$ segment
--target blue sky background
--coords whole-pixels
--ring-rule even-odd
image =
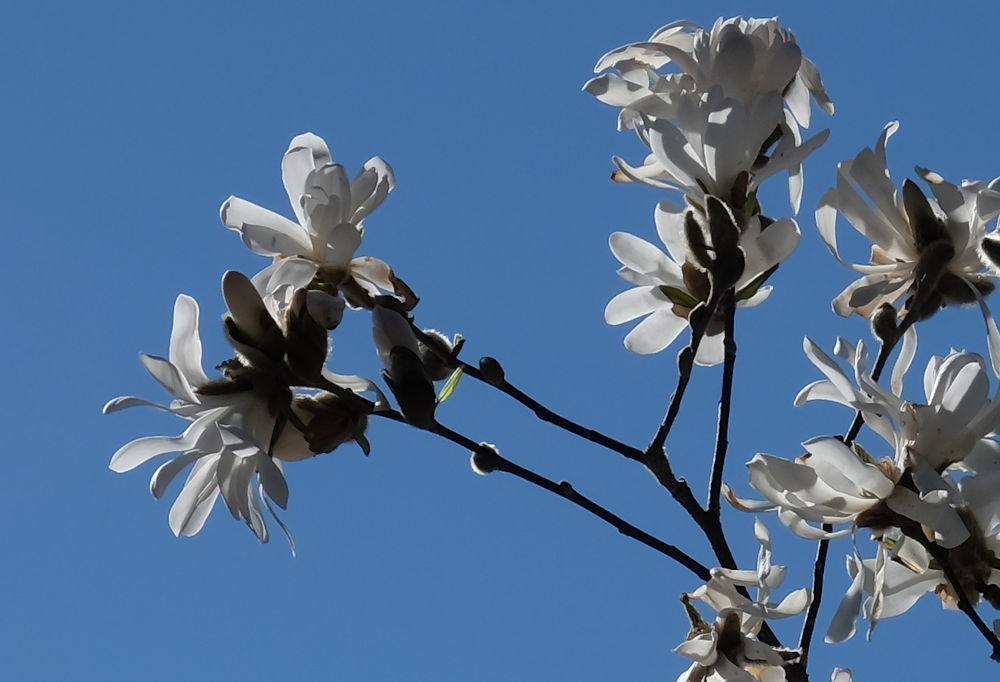
[[[654,241],[655,190],[608,182],[613,153],[637,160],[643,151],[632,135],[615,132],[615,112],[580,91],[599,55],[681,17],[709,25],[718,15],[780,16],[821,71],[838,110],[833,119],[817,112],[812,129],[833,128],[829,143],[807,161],[801,249],[775,276],[771,301],[741,315],[729,481],[746,494],[744,463],[758,450],[795,457],[800,440],[844,430],[852,415],[831,406],[791,407],[792,398],[816,373],[800,351],[804,333],[829,348],[835,336],[866,337],[864,322],[835,318],[828,302],[852,277],[829,257],[815,232],[812,210],[840,161],[873,142],[887,120],[903,121],[888,150],[897,183],[919,163],[954,180],[1000,176],[994,46],[1000,8],[944,3],[930,12],[894,10],[891,3],[713,2],[511,2],[499,3],[134,3],[6,2],[0,10],[0,60],[3,86],[0,212],[6,240],[8,320],[0,340],[8,437],[0,518],[0,667],[10,680],[674,680],[686,661],[670,653],[688,629],[676,597],[700,584],[691,574],[562,500],[501,474],[475,477],[462,449],[390,422],[374,422],[368,459],[352,446],[288,468],[292,497],[285,518],[298,536],[298,558],[279,540],[263,547],[220,507],[197,538],[175,540],[167,525],[168,500],[153,501],[146,486],[154,464],[122,476],[106,469],[111,453],[134,437],[182,430],[169,416],[137,410],[102,418],[99,408],[117,394],[165,398],[138,362],[138,352],[165,354],[175,294],[190,293],[202,303],[206,367],[228,356],[216,321],[224,308],[217,286],[226,268],[253,273],[265,264],[218,223],[217,208],[232,193],[289,215],[278,164],[291,136],[309,130],[321,135],[352,172],[376,153],[394,165],[399,187],[368,221],[362,253],[387,259],[420,295],[419,322],[467,338],[466,359],[495,355],[513,382],[563,413],[639,446],[649,441],[673,387],[676,346],[659,356],[634,357],[621,346],[625,331],[603,323],[605,302],[626,287],[606,246],[609,232],[624,229]],[[526,410],[468,379],[438,413],[443,422],[556,480],[564,478],[633,522],[711,563],[706,547],[680,510],[636,464],[534,422]],[[813,679],[824,681],[835,664],[853,668],[856,680],[928,679],[960,669],[971,680],[998,673],[971,624],[928,598],[909,614],[880,624],[873,641],[814,648]],[[719,371],[700,369],[669,447],[676,468],[701,491],[712,445]],[[973,310],[948,310],[925,326],[917,367],[952,346],[983,352],[982,322]],[[356,313],[337,331],[333,370],[377,376],[367,315]],[[814,546],[787,533],[771,518],[776,562],[792,565],[788,589],[806,584]],[[725,510],[733,543],[748,568],[755,557],[751,516]],[[843,541],[834,547],[821,634],[846,586]],[[772,216],[788,214],[782,181],[772,180],[763,205]],[[778,630],[793,644],[800,620]],[[908,395],[922,398],[916,371]]]

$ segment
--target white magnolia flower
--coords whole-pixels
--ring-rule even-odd
[[[584,88],[608,104],[623,107],[619,127],[634,129],[651,152],[641,167],[633,167],[616,156],[617,180],[634,181],[679,190],[696,198],[708,193],[729,198],[735,187],[752,192],[765,178],[787,169],[792,207],[797,211],[802,192],[801,161],[825,141],[828,130],[802,144],[798,124],[809,126],[809,92],[832,114],[833,108],[823,89],[815,65],[802,57],[793,37],[772,19],[746,21],[737,17],[728,21],[719,20],[709,33],[689,22],[677,22],[658,31],[649,41],[619,48],[600,59],[594,71],[616,68],[622,75],[606,74],[588,82]],[[682,72],[660,75],[656,70],[672,63]]]
[[[783,618],[799,614],[808,607],[811,597],[810,589],[802,588],[791,592],[779,602],[771,602],[771,592],[781,586],[787,574],[786,567],[772,564],[771,560],[772,554],[770,534],[764,523],[758,517],[754,525],[755,537],[761,545],[755,570],[741,570],[718,568],[712,569],[710,581],[687,596],[711,605],[718,613],[730,608],[740,611],[743,619],[742,626],[745,632],[756,634],[765,618]],[[752,600],[740,592],[740,588],[756,590],[756,598]]]
[[[824,143],[830,131],[823,131],[804,143],[788,125],[781,108],[781,97],[777,92],[761,98],[749,105],[725,96],[717,87],[702,97],[686,97],[678,99],[675,119],[652,119],[636,130],[651,152],[641,166],[635,167],[616,156],[613,160],[619,170],[615,178],[679,191],[698,200],[706,194],[727,197],[732,195],[735,187],[745,184],[745,191],[752,192],[767,178],[785,170],[789,171],[793,209],[797,211],[802,191],[801,164],[805,157]],[[776,128],[782,132],[774,149],[770,149]]]
[[[221,221],[229,228],[238,232],[246,245],[257,254],[274,257],[274,263],[255,276],[254,283],[263,294],[287,299],[291,290],[305,287],[318,276],[333,291],[343,290],[349,302],[356,305],[366,295],[373,296],[384,290],[404,297],[412,295],[383,261],[370,257],[355,258],[354,254],[361,243],[364,219],[381,203],[394,187],[395,181],[391,167],[379,157],[373,157],[353,180],[349,180],[343,165],[333,162],[327,144],[315,134],[307,133],[292,139],[282,161],[282,178],[297,222],[237,197],[227,198],[220,210]]]
[[[841,642],[853,637],[856,631],[856,622],[861,610],[869,623],[869,636],[877,623],[882,619],[894,617],[906,612],[924,595],[939,590],[947,582],[942,571],[936,568],[930,568],[930,556],[916,541],[903,537],[895,538],[891,550],[880,544],[877,558],[864,560],[855,554],[847,556],[847,570],[852,582],[830,624],[825,640],[831,643]],[[868,598],[861,602],[867,593]]]
[[[658,117],[657,102],[669,102],[670,95],[680,91],[707,91],[719,86],[726,95],[747,103],[771,92],[779,92],[801,126],[808,127],[810,119],[810,94],[824,111],[832,115],[835,108],[824,88],[815,64],[802,55],[793,35],[778,24],[776,18],[748,20],[735,16],[728,20],[719,19],[709,32],[689,21],[674,22],[658,30],[646,41],[617,48],[602,57],[594,68],[596,74],[612,67],[623,75],[605,74],[587,83],[584,88],[606,103]],[[660,74],[656,71],[670,65],[678,67],[679,73]]]
[[[312,454],[302,434],[294,429],[285,429],[271,448],[275,419],[264,400],[250,390],[221,395],[203,395],[198,390],[210,383],[201,365],[201,343],[198,331],[198,304],[193,298],[181,294],[175,304],[169,359],[148,355],[140,356],[148,371],[175,398],[168,407],[133,397],[116,398],[105,405],[104,412],[109,413],[139,405],[151,406],[171,412],[192,422],[187,429],[177,437],[157,436],[140,438],[121,447],[112,458],[109,468],[120,473],[130,470],[157,456],[174,452],[181,453],[163,463],[154,473],[150,482],[150,491],[156,499],[163,495],[171,481],[185,468],[192,464],[188,477],[169,514],[170,527],[176,535],[192,536],[201,530],[220,493],[234,517],[243,520],[263,543],[268,540],[268,531],[261,509],[261,503],[273,514],[269,499],[284,509],[288,498],[288,490],[279,460],[296,460]]]
[[[635,286],[613,298],[606,307],[605,318],[609,324],[618,325],[643,316],[648,316],[625,337],[625,347],[639,354],[657,353],[668,347],[688,325],[688,315],[693,307],[709,296],[708,276],[694,265],[682,228],[683,211],[668,201],[659,203],[655,215],[658,233],[670,255],[664,254],[659,248],[641,238],[619,231],[610,236],[610,249],[623,266],[617,271],[621,277]],[[740,236],[739,245],[745,256],[745,270],[736,285],[738,307],[751,307],[760,304],[770,295],[771,287],[761,285],[773,268],[785,260],[796,247],[800,234],[795,220],[785,218],[762,228],[759,216],[753,216]],[[714,365],[723,361],[723,324],[720,316],[710,324],[695,359],[700,365]]]
[[[225,362],[226,379],[210,381],[202,367],[202,348],[198,328],[199,309],[195,299],[182,295],[176,300],[168,359],[144,354],[141,358],[148,371],[174,398],[167,407],[132,396],[113,399],[104,408],[105,414],[135,406],[149,406],[170,412],[192,422],[181,435],[142,437],[118,449],[109,466],[115,472],[127,472],[162,454],[179,453],[155,470],[149,486],[154,497],[160,498],[176,475],[191,465],[189,475],[169,514],[170,527],[177,536],[199,533],[220,494],[234,517],[243,520],[263,543],[269,538],[261,505],[274,515],[271,501],[285,509],[289,492],[282,470],[282,461],[297,461],[332,449],[361,435],[367,417],[345,408],[333,394],[295,395],[271,381],[255,381],[255,361],[267,362],[266,353],[284,342],[256,292],[247,279],[236,273],[227,273],[223,287],[231,311],[226,327],[244,359]],[[373,383],[360,377],[345,377],[324,371],[325,379],[355,392],[370,391],[377,395],[376,410],[386,405]],[[282,392],[290,413],[275,414],[275,390]],[[291,536],[280,520],[274,517],[291,542]]]
[[[955,547],[969,538],[969,531],[952,505],[953,498],[949,485],[930,468],[914,469],[918,492],[898,483],[901,473],[889,460],[877,463],[868,462],[836,438],[820,437],[802,443],[807,453],[793,461],[758,453],[748,464],[751,486],[765,497],[766,501],[741,500],[727,485],[725,492],[730,502],[740,510],[756,512],[776,510],[781,521],[795,533],[807,539],[827,539],[850,534],[859,526],[883,527],[892,523],[895,515],[918,522],[935,532],[937,540],[943,547]],[[820,524],[849,525],[845,528],[828,532],[815,526]]]
[[[855,312],[868,318],[879,305],[907,296],[907,308],[920,318],[927,317],[946,304],[980,302],[991,333],[991,346],[995,348],[1000,341],[988,310],[981,299],[995,288],[989,278],[996,275],[997,267],[985,254],[999,237],[996,230],[987,234],[987,223],[1000,212],[1000,178],[989,184],[966,181],[957,187],[927,169],[917,168],[917,172],[929,185],[934,198],[926,198],[913,182],[907,181],[901,194],[897,191],[890,178],[886,160],[886,143],[899,127],[896,121],[885,126],[874,148],[865,148],[853,159],[838,164],[837,184],[823,196],[816,211],[817,224],[822,237],[836,258],[862,275],[833,300],[834,311],[845,316]],[[839,255],[836,232],[836,217],[840,212],[853,228],[873,242],[870,264],[848,264]]]
[[[862,341],[856,347],[843,339],[837,339],[835,354],[849,362],[853,369],[853,381],[837,362],[807,338],[804,344],[806,355],[828,378],[809,384],[796,397],[797,406],[812,400],[825,400],[842,404],[861,412],[867,425],[878,434],[895,450],[895,468],[903,469],[916,463],[940,472],[955,464],[978,470],[1000,460],[1000,443],[989,436],[1000,428],[1000,399],[989,397],[989,379],[983,358],[975,353],[953,351],[944,357],[933,356],[928,363],[923,380],[926,404],[901,399],[902,378],[915,352],[915,336],[909,334],[893,372],[892,391],[884,391],[867,372],[868,353]]]
[[[711,578],[707,584],[684,597],[693,628],[684,642],[673,650],[694,660],[694,664],[678,678],[678,682],[694,682],[724,680],[751,682],[763,680],[777,682],[785,680],[784,665],[785,659],[778,651],[755,638],[765,618],[782,618],[798,614],[807,609],[811,593],[805,588],[791,592],[779,603],[770,602],[771,590],[780,586],[786,574],[785,566],[772,565],[770,535],[765,525],[759,519],[755,521],[755,535],[761,544],[756,570],[713,569]],[[705,623],[690,604],[689,599],[699,599],[719,612],[713,624]],[[737,587],[757,589],[757,600],[752,600],[739,593]]]
[[[687,640],[675,648],[674,652],[694,660],[691,666],[677,678],[677,682],[783,682],[786,678],[783,666],[785,660],[776,649],[746,634],[741,630],[739,611],[729,610],[720,613],[712,625],[704,624],[699,628],[693,629]]]
[[[862,559],[856,554],[847,557],[847,569],[852,582],[831,623],[826,639],[831,642],[845,641],[855,634],[859,609],[869,622],[869,636],[879,620],[896,616],[906,612],[925,594],[938,594],[945,609],[957,609],[957,593],[940,567],[921,543],[894,530],[880,535],[876,559]],[[1000,482],[1000,471],[964,477],[950,491],[953,503],[962,509],[964,522],[970,531],[968,538],[961,544],[949,550],[949,560],[964,593],[974,605],[983,596],[995,604],[1000,593],[1000,571],[995,566],[995,558],[1000,550],[998,515],[997,486]]]

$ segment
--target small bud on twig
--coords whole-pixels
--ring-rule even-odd
[[[897,339],[898,335],[897,312],[894,306],[888,302],[884,302],[873,312],[870,319],[873,334],[883,345],[892,345]]]
[[[479,361],[479,367],[484,380],[491,385],[499,387],[505,383],[505,374],[503,369],[499,362],[494,357],[484,356]]]
[[[470,462],[473,471],[480,475],[487,475],[497,469],[497,456],[499,453],[495,445],[483,442],[479,444],[485,449],[472,451]]]

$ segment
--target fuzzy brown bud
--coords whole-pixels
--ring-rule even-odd
[[[884,302],[873,312],[870,319],[873,335],[883,344],[890,345],[895,342],[899,334],[897,322],[897,312],[893,305],[888,302]]]

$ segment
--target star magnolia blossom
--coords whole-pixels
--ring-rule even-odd
[[[234,517],[243,520],[263,543],[268,540],[268,531],[261,509],[261,503],[273,514],[269,499],[284,509],[287,503],[288,489],[280,464],[281,459],[299,459],[312,454],[306,441],[296,429],[284,429],[272,450],[273,458],[266,455],[275,423],[266,403],[249,390],[220,396],[203,396],[197,390],[210,382],[201,365],[201,343],[198,331],[198,304],[193,298],[181,294],[175,304],[169,359],[148,355],[141,356],[148,372],[175,397],[168,407],[133,397],[120,397],[109,402],[104,409],[105,414],[142,404],[168,411],[191,421],[190,426],[177,437],[156,436],[140,438],[121,447],[112,458],[109,468],[119,473],[128,471],[157,456],[173,452],[182,453],[160,465],[151,478],[150,491],[156,499],[163,495],[171,481],[187,466],[193,465],[185,483],[170,511],[169,524],[175,535],[191,536],[201,530],[220,493]]]
[[[149,373],[175,398],[168,407],[131,396],[112,399],[104,408],[105,414],[136,406],[149,406],[168,411],[192,422],[186,430],[177,437],[157,436],[140,438],[123,446],[113,456],[109,467],[116,472],[127,472],[162,454],[179,453],[156,469],[149,484],[152,495],[160,499],[173,479],[189,465],[191,471],[169,514],[170,527],[177,536],[192,536],[200,531],[220,494],[234,517],[244,521],[263,543],[269,536],[261,505],[269,511],[293,545],[290,533],[274,512],[271,502],[285,509],[289,495],[281,462],[300,460],[331,449],[352,438],[352,421],[362,417],[337,414],[337,405],[331,407],[316,396],[288,396],[290,409],[299,423],[310,424],[320,414],[328,428],[311,433],[308,440],[299,429],[287,424],[280,428],[272,406],[271,395],[235,381],[209,380],[202,367],[202,348],[198,328],[199,309],[195,299],[182,295],[176,300],[168,359],[150,355],[140,356]],[[224,281],[227,301],[236,320],[258,320],[267,313],[249,281],[236,273],[228,273]],[[378,397],[376,409],[386,403],[372,382],[358,377],[343,377],[324,371],[324,377],[354,391],[374,391]],[[253,371],[244,362],[230,361],[226,368],[233,373]],[[248,300],[239,300],[238,294],[248,290],[254,295]],[[245,334],[252,339],[255,329]]]
[[[719,614],[715,622],[700,628],[701,632],[693,632],[690,638],[675,648],[673,652],[686,656],[694,661],[689,668],[677,678],[677,682],[783,682],[786,678],[783,666],[784,660],[779,652],[772,647],[748,636],[740,630],[738,611],[727,610]]]
[[[987,234],[987,223],[1000,212],[1000,178],[988,184],[966,181],[960,186],[953,185],[931,171],[919,168],[917,172],[930,186],[934,199],[923,198],[915,184],[908,184],[909,199],[897,192],[890,178],[886,158],[886,142],[898,128],[898,122],[889,122],[873,148],[864,148],[854,159],[838,163],[837,184],[823,196],[816,211],[816,221],[822,237],[837,260],[863,275],[834,299],[833,307],[838,314],[846,316],[855,312],[868,318],[880,304],[896,302],[902,296],[915,293],[916,281],[922,277],[939,276],[935,284],[925,292],[918,316],[927,317],[940,307],[952,303],[970,303],[979,300],[990,331],[992,348],[1000,348],[1000,341],[988,310],[981,299],[995,287],[988,278],[996,275],[997,267],[984,253],[1000,238],[995,230]],[[870,265],[846,263],[839,254],[836,232],[836,217],[840,212],[853,228],[873,242]],[[913,306],[912,295],[907,304]]]
[[[594,68],[596,74],[612,67],[622,75],[606,74],[589,81],[584,88],[606,103],[643,112],[643,104],[652,107],[671,102],[671,95],[679,91],[708,91],[719,86],[726,95],[748,103],[770,92],[782,93],[785,104],[803,127],[808,127],[810,120],[810,94],[824,111],[831,115],[835,111],[814,63],[802,55],[793,35],[778,24],[776,19],[746,19],[735,17],[728,20],[719,19],[709,32],[690,21],[676,21],[658,30],[646,41],[617,48],[603,56]],[[671,64],[678,66],[680,73],[661,74],[656,71]]]
[[[784,665],[786,661],[779,651],[755,639],[765,618],[781,618],[799,614],[809,606],[810,594],[808,589],[795,590],[778,604],[769,601],[771,590],[780,586],[786,574],[785,567],[771,564],[770,534],[759,518],[755,523],[755,535],[761,544],[756,571],[713,569],[711,578],[707,584],[685,596],[685,604],[688,599],[699,599],[718,611],[718,617],[712,625],[706,624],[692,607],[687,606],[693,627],[686,641],[673,650],[692,659],[694,663],[678,678],[678,682],[727,681],[752,682],[757,681],[780,682],[785,680]],[[753,587],[757,589],[757,600],[752,601],[738,592],[737,587]]]
[[[879,620],[899,615],[910,609],[921,597],[932,592],[938,595],[946,609],[957,609],[957,593],[941,569],[934,563],[928,551],[915,539],[903,536],[896,530],[880,536],[876,558],[863,560],[856,553],[847,557],[847,570],[852,582],[833,619],[826,637],[828,642],[840,642],[854,636],[860,609],[869,623],[869,636]],[[963,510],[966,523],[971,531],[969,538],[950,552],[950,562],[965,594],[973,604],[979,602],[983,586],[1000,587],[1000,571],[994,566],[995,558],[1000,552],[1000,523],[998,517],[997,486],[1000,482],[1000,471],[964,477],[956,484],[949,484],[949,493],[954,504]],[[988,595],[988,599],[996,603],[995,595]],[[862,603],[863,595],[870,595]]]
[[[226,200],[220,210],[221,221],[229,228],[240,233],[243,242],[257,254],[274,257],[274,263],[254,277],[254,283],[262,293],[286,301],[293,289],[306,287],[317,276],[335,291],[348,288],[348,302],[357,305],[359,294],[373,296],[383,291],[412,296],[383,261],[371,257],[353,258],[362,238],[362,222],[390,193],[395,184],[392,168],[378,156],[371,159],[353,180],[349,180],[343,166],[333,162],[327,144],[315,134],[307,133],[293,138],[282,162],[282,178],[297,222],[235,196]]]
[[[1000,428],[1000,399],[989,397],[989,378],[983,358],[973,353],[952,351],[947,357],[931,357],[924,374],[925,405],[901,399],[902,375],[908,367],[915,349],[915,334],[904,346],[901,358],[893,372],[893,391],[885,391],[872,380],[867,368],[868,354],[863,342],[855,346],[839,338],[834,353],[852,364],[854,382],[837,362],[807,338],[804,344],[806,355],[828,378],[807,385],[796,398],[797,406],[812,400],[828,400],[861,411],[867,425],[894,448],[896,468],[900,469],[918,463],[939,472],[955,464],[974,469],[993,468],[1000,459],[1000,443],[988,436]]]
[[[619,120],[620,128],[634,129],[652,152],[641,167],[634,167],[616,157],[617,179],[676,189],[697,198],[705,193],[728,197],[741,174],[749,173],[748,190],[753,190],[766,178],[785,169],[790,173],[789,188],[794,211],[798,209],[802,190],[801,161],[825,141],[828,130],[802,144],[798,124],[809,127],[809,93],[832,115],[833,108],[813,63],[803,57],[792,36],[773,20],[719,20],[709,33],[691,22],[677,22],[661,29],[648,41],[623,47],[604,55],[595,68],[596,73],[612,67],[622,75],[605,74],[588,82],[584,88],[606,103],[624,108]],[[671,63],[680,67],[681,73],[660,74],[655,71]]]
[[[625,347],[639,354],[657,353],[668,347],[688,325],[688,314],[695,305],[707,298],[709,290],[707,275],[695,267],[683,231],[684,212],[665,200],[658,205],[655,215],[658,233],[670,255],[664,254],[659,248],[641,238],[619,231],[610,236],[610,249],[623,266],[618,271],[619,276],[636,286],[612,298],[606,307],[605,318],[609,324],[618,325],[643,316],[648,316],[625,337]],[[760,286],[764,277],[795,250],[800,235],[797,224],[790,217],[779,220],[762,229],[759,217],[753,216],[742,233],[739,244],[745,255],[745,270],[736,285],[738,307],[751,307],[762,303],[770,294],[771,286]],[[711,323],[695,359],[700,365],[715,365],[723,361],[722,319]]]
[[[765,497],[766,501],[741,500],[727,485],[725,493],[730,502],[741,510],[755,512],[776,510],[780,520],[796,534],[809,539],[828,539],[852,533],[859,523],[878,525],[885,514],[876,513],[883,503],[891,512],[925,525],[936,532],[937,541],[944,547],[955,547],[969,538],[969,532],[956,511],[949,503],[951,499],[939,476],[930,469],[919,470],[918,493],[904,486],[896,485],[899,474],[890,464],[881,466],[867,462],[837,438],[821,437],[802,443],[807,453],[793,461],[758,453],[748,464],[751,486]],[[847,528],[828,532],[810,524],[851,525]]]

